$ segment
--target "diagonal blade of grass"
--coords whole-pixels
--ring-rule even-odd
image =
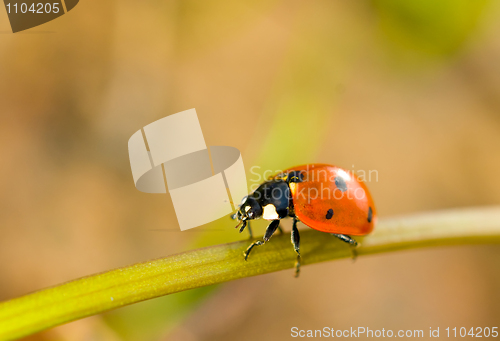
[[[255,250],[248,262],[244,261],[242,255],[249,243],[245,241],[213,246],[142,263],[86,277],[0,303],[0,340],[8,340],[31,334],[60,324],[120,307],[126,305],[164,295],[241,278],[293,268],[295,260],[295,254],[290,243],[290,234],[274,235],[271,242]],[[360,256],[378,253],[421,247],[481,243],[500,243],[500,206],[489,208],[465,209],[431,213],[381,220],[372,234],[366,237],[357,239],[362,242],[358,252]],[[349,248],[329,235],[312,230],[303,230],[301,234],[302,265],[350,257]]]

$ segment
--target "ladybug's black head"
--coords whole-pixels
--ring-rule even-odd
[[[233,216],[233,218],[238,220],[239,222],[236,228],[240,227],[240,232],[242,232],[246,226],[248,220],[256,219],[260,217],[263,211],[261,206],[257,199],[251,196],[248,196],[243,198],[242,202],[237,212]]]
[[[262,208],[257,199],[251,196],[246,196],[248,197],[243,198],[242,202],[238,211],[237,214],[240,220],[244,220],[253,219],[259,218],[262,214]]]

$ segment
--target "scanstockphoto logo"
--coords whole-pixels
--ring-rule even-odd
[[[142,128],[132,135],[128,142],[129,155],[132,173],[135,185],[138,190],[148,193],[166,193],[168,188],[181,230],[190,229],[210,222],[230,214],[236,209],[230,199],[238,200],[248,194],[246,177],[242,157],[238,149],[227,146],[206,146],[200,124],[195,109],[191,109],[162,118]]]
[[[293,193],[294,198],[299,199],[303,202],[311,203],[316,200],[334,200],[338,201],[343,199],[352,200],[365,200],[367,196],[365,186],[358,183],[378,182],[379,176],[377,170],[369,170],[355,169],[353,164],[353,170],[346,170],[338,168],[333,172],[328,168],[324,168],[311,165],[305,165],[305,169],[299,170],[266,170],[263,173],[260,166],[254,166],[250,168],[251,178],[249,179],[250,183],[250,191],[257,200],[264,194],[271,199],[277,200],[288,194],[283,193],[284,187],[278,187],[274,188],[268,192],[256,191],[259,186],[264,182],[272,179],[290,182],[289,186]],[[299,185],[305,181],[310,185],[304,186]]]
[[[8,0],[4,0],[4,2],[8,17],[13,33],[32,28],[53,20],[65,14],[74,8],[78,4],[79,0],[41,1],[26,1],[22,0],[18,1]]]

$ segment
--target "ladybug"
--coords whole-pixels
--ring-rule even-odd
[[[240,222],[236,227],[242,232],[247,226],[251,238],[250,220],[261,218],[271,221],[266,230],[262,240],[256,241],[249,246],[244,253],[245,260],[247,260],[253,248],[267,243],[278,228],[282,232],[279,221],[290,216],[293,220],[291,239],[297,258],[295,265],[296,278],[300,271],[300,238],[297,225],[299,221],[311,228],[319,231],[329,233],[350,245],[354,258],[356,254],[355,249],[359,244],[350,236],[360,236],[368,234],[373,230],[376,219],[376,211],[373,200],[365,184],[354,174],[336,166],[325,164],[308,164],[291,168],[271,177],[257,188],[254,192],[243,198],[238,210],[232,217]]]

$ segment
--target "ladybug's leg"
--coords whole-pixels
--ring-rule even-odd
[[[239,231],[241,234],[246,227],[247,227],[249,234],[249,238],[252,239],[253,239],[253,234],[251,229],[250,222],[249,220],[241,220],[239,224],[235,227],[238,228],[239,226]]]
[[[291,235],[291,241],[294,247],[295,252],[297,253],[297,257],[295,265],[295,269],[296,269],[295,273],[295,277],[298,277],[300,272],[300,262],[301,258],[299,249],[300,247],[300,237],[299,232],[296,225],[297,225],[298,220],[294,216],[293,221],[293,223]]]
[[[262,245],[268,241],[272,236],[278,227],[280,222],[280,220],[273,220],[268,226],[265,232],[265,234],[262,241],[257,241],[251,244],[244,253],[245,259],[246,261],[251,251],[255,246],[259,246]]]
[[[245,220],[241,220],[235,228],[239,228],[239,229],[240,234],[245,228],[247,224],[247,221]]]
[[[349,236],[348,235],[338,234],[333,234],[332,232],[332,235],[338,238],[342,241],[348,243],[351,247],[351,251],[353,260],[355,260],[357,257],[357,252],[355,248],[358,246],[358,242]]]

